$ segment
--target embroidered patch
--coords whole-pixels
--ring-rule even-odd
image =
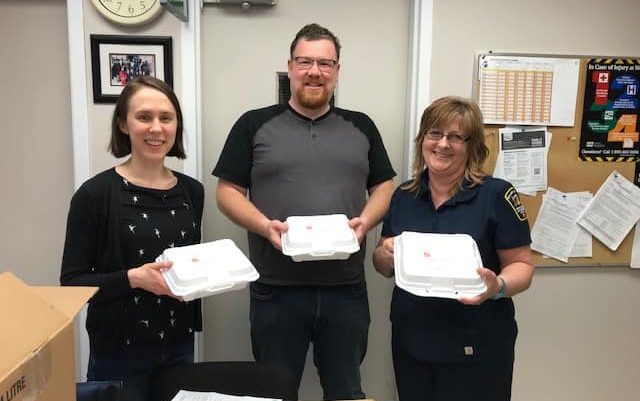
[[[512,186],[505,192],[504,198],[514,211],[517,217],[521,222],[527,220],[527,215],[524,206],[521,201],[517,192]]]

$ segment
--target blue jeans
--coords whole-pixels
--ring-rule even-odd
[[[313,361],[318,371],[324,399],[361,399],[366,397],[361,388],[360,366],[366,353],[370,320],[366,283],[336,286],[277,286],[253,282],[250,287],[251,293],[250,313],[252,346],[255,359],[288,367],[297,377],[299,386],[303,371],[309,343],[313,343]]]
[[[150,394],[151,378],[157,369],[176,364],[191,363],[194,359],[194,335],[188,335],[184,339],[174,342],[162,344],[140,346],[130,350],[123,350],[108,356],[96,356],[92,349],[89,358],[87,380],[119,380],[123,381],[122,401],[150,401]]]

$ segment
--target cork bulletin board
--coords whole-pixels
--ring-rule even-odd
[[[586,69],[587,64],[593,57],[579,57],[580,61],[579,75],[575,108],[575,123],[571,126],[559,126],[547,125],[552,137],[547,161],[548,165],[548,186],[563,192],[590,191],[594,195],[614,169],[633,182],[638,157],[614,158],[607,158],[607,160],[625,160],[623,161],[605,161],[601,158],[589,158],[582,160],[580,154],[581,123],[582,121],[585,95]],[[633,233],[633,229],[614,253],[593,237],[593,253],[591,258],[569,258],[568,264],[550,258],[546,258],[537,252],[533,252],[535,266],[629,266]],[[485,172],[493,172],[499,151],[499,138],[498,129],[505,125],[486,125],[485,136],[491,154],[485,165]],[[543,192],[537,192],[535,197],[520,195],[528,214],[530,227],[534,225],[542,200]],[[478,80],[474,80],[474,98],[478,101]],[[636,140],[635,147],[639,145]]]

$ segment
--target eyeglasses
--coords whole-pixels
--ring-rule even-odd
[[[427,138],[435,141],[440,141],[444,136],[449,143],[457,144],[461,144],[467,142],[470,138],[462,134],[450,133],[445,133],[441,131],[437,130],[429,130],[425,133]]]
[[[318,67],[322,72],[332,72],[338,62],[336,60],[328,59],[315,59],[307,57],[294,57],[293,60],[297,68],[301,70],[308,70],[312,68],[315,63]]]

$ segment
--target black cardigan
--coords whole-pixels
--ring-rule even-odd
[[[117,325],[127,319],[121,319],[123,301],[132,296],[134,290],[130,288],[127,276],[127,270],[124,266],[119,228],[120,214],[119,194],[122,178],[111,168],[98,174],[83,184],[76,192],[71,201],[68,217],[60,280],[62,285],[79,286],[97,286],[100,290],[91,298],[87,321],[87,328],[92,344],[101,337],[107,342],[113,342],[113,335],[118,332]],[[204,190],[202,184],[196,180],[178,172],[173,172],[188,202],[193,205],[194,221],[201,223],[204,199]],[[200,331],[202,326],[200,301],[193,301],[194,329]],[[200,230],[197,230],[195,244],[200,242]],[[110,330],[101,330],[99,326],[108,325]]]

